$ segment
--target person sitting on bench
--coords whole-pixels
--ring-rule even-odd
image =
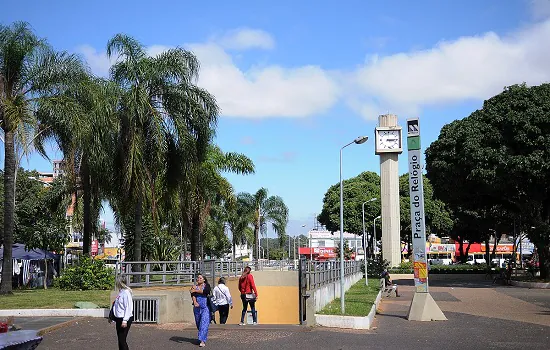
[[[396,297],[400,297],[399,293],[398,292],[398,288],[396,284],[393,284],[393,282],[389,273],[386,268],[384,270],[382,273],[381,277],[384,278],[384,281],[386,289],[393,289],[395,292]]]

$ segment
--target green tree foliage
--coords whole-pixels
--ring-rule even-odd
[[[71,109],[70,99],[65,99],[65,92],[75,81],[79,81],[84,72],[79,57],[62,52],[55,52],[45,41],[36,36],[27,23],[17,22],[9,26],[0,25],[0,126],[4,134],[4,228],[1,240],[4,246],[2,281],[0,285],[0,294],[11,293],[12,259],[12,250],[14,229],[15,197],[15,178],[17,163],[15,148],[19,147],[23,153],[29,152],[35,138],[35,132],[48,126],[40,123],[40,115],[36,112],[45,106],[57,105],[56,111]]]
[[[351,260],[352,258],[352,251],[349,247],[348,243],[345,239],[344,242],[344,249],[343,253],[345,261],[346,260]],[[334,250],[337,257],[341,256],[340,255],[340,244],[338,243]]]
[[[537,86],[515,85],[507,88],[500,94],[484,102],[482,109],[476,111],[466,118],[444,126],[439,137],[426,151],[427,171],[437,196],[446,202],[459,220],[467,216],[466,222],[460,225],[464,228],[478,227],[479,236],[487,235],[490,228],[500,233],[513,231],[513,218],[522,223],[520,229],[526,232],[530,240],[536,245],[541,265],[541,278],[547,278],[550,258],[550,146],[550,83]]]
[[[362,235],[362,203],[374,198],[379,200],[365,204],[365,228],[372,227],[373,218],[380,215],[380,178],[375,172],[364,172],[355,177],[343,181],[344,222],[344,231]],[[318,217],[319,222],[332,232],[340,231],[340,184],[339,183],[330,187],[325,194],[323,201],[323,207],[321,212]]]
[[[380,178],[375,172],[363,172],[356,177],[343,181],[344,191],[344,231],[362,235],[362,204],[365,203],[365,230],[372,233],[373,219],[380,215]],[[443,202],[435,198],[430,182],[425,178],[424,186],[426,225],[427,232],[442,235],[448,234],[452,227],[452,222],[450,215]],[[332,232],[339,231],[340,205],[340,188],[338,184],[330,187],[324,196],[322,212],[318,217],[319,222]],[[407,242],[410,240],[410,204],[408,178],[408,174],[402,174],[400,178],[400,204],[401,226],[401,239]],[[377,198],[377,201],[369,201],[373,198]],[[377,230],[381,229],[377,221]]]
[[[254,227],[254,247],[253,256],[258,259],[258,246],[259,238],[261,233],[266,234],[268,223],[271,223],[273,231],[278,235],[281,245],[285,242],[286,227],[288,222],[288,209],[282,198],[278,196],[268,196],[268,190],[264,188],[260,188],[254,195],[247,193],[241,193],[241,198],[248,214],[245,216],[253,221],[249,223]]]

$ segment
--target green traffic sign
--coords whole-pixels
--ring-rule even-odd
[[[412,137],[407,137],[407,144],[408,150],[420,150],[420,136],[410,136]]]

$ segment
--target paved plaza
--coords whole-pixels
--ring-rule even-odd
[[[342,330],[313,327],[287,326],[269,326],[265,325],[240,327],[235,325],[213,326],[210,332],[207,347],[228,349],[356,349],[360,348],[381,349],[488,349],[550,349],[550,290],[532,289],[492,285],[491,281],[477,280],[472,281],[458,280],[448,280],[438,281],[434,279],[430,289],[434,298],[445,314],[449,321],[433,322],[412,322],[405,320],[413,293],[412,280],[399,280],[401,298],[384,299],[379,309],[380,313],[376,318],[374,328],[368,331]],[[86,318],[46,334],[39,349],[64,349],[71,350],[94,349],[116,349],[116,337],[114,328],[103,319]],[[196,331],[192,325],[174,324],[170,325],[133,325],[129,337],[130,349],[196,349]]]

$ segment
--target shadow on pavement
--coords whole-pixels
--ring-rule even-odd
[[[170,337],[169,340],[178,343],[190,343],[196,345],[200,344],[196,338],[181,337],[179,336],[172,336],[174,337]]]
[[[383,312],[376,315],[378,315],[386,317],[400,318],[403,319],[408,320],[407,316],[399,315],[395,314],[391,314],[383,313]]]

